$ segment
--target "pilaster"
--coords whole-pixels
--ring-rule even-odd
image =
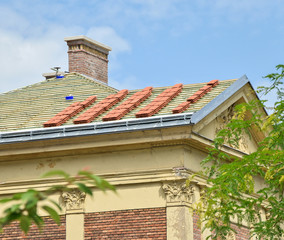
[[[193,189],[191,186],[187,186],[186,179],[181,180],[164,182],[162,187],[164,191],[166,197],[167,215],[167,239],[176,240],[181,240],[179,239],[188,240],[193,240],[193,218],[191,213],[188,208],[191,206],[193,197]]]
[[[86,195],[85,193],[81,192],[77,189],[75,189],[70,192],[64,192],[61,197],[62,199],[63,206],[65,206],[66,212],[66,239],[69,240],[83,240],[84,238],[84,206]]]

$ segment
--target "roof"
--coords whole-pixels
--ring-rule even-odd
[[[173,109],[183,109],[175,112],[179,113],[182,112],[187,113],[197,111],[201,109],[236,81],[237,79],[220,81],[218,85],[214,87],[197,101],[190,103],[188,108],[176,107],[189,103],[188,99],[194,95],[201,87],[208,86],[209,82],[193,84],[177,84],[173,86],[152,88],[150,85],[144,89],[132,90],[124,90],[120,91],[104,84],[77,73],[69,73],[63,78],[53,78],[19,89],[2,94],[0,94],[0,131],[4,132],[27,129],[42,128],[44,124],[65,110],[70,112],[70,105],[80,104],[92,99],[90,104],[85,106],[72,114],[67,121],[55,126],[64,125],[74,125],[74,120],[80,120],[80,116],[88,115],[90,111],[106,101],[108,102],[120,95],[120,99],[113,101],[109,107],[95,116],[90,122],[83,121],[78,123],[93,123],[105,121],[133,119],[140,117],[160,116],[173,114]],[[142,114],[153,105],[159,105],[158,101],[161,105],[151,114]],[[65,100],[69,95],[73,96],[73,100]],[[128,104],[134,99],[139,104]],[[122,117],[113,117],[115,112]]]
[[[120,94],[121,98],[113,101],[109,107],[105,108],[90,121],[75,121],[75,123],[83,123],[98,122],[122,119],[130,119],[140,117],[156,116],[173,114],[173,109],[182,109],[176,107],[189,103],[188,99],[194,95],[200,88],[208,86],[208,83],[188,84],[184,85],[180,84],[173,86],[152,88],[147,86],[145,89],[131,90],[118,90],[77,73],[71,73],[62,78],[53,78],[19,89],[5,93],[0,95],[0,131],[3,132],[17,130],[39,128],[65,110],[70,110],[70,106],[86,102],[91,99],[91,102],[68,117],[70,118],[57,125],[50,126],[69,125],[73,125],[75,120],[81,119],[89,113],[101,103],[109,102]],[[183,108],[184,110],[175,112],[193,112],[201,109],[236,81],[236,79],[222,81],[210,91],[197,101],[190,103],[188,108]],[[150,108],[154,104],[155,105],[160,97],[162,105],[156,109],[153,114],[142,114],[146,107]],[[131,100],[139,98],[140,94],[140,100],[139,104],[130,104]],[[123,117],[116,118],[111,117],[117,111]],[[170,94],[173,90],[174,95],[166,101],[167,93]],[[70,101],[65,99],[72,98]]]

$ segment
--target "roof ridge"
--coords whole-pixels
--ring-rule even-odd
[[[106,84],[96,79],[94,79],[82,74],[74,72],[70,72],[72,73],[66,73],[64,76],[64,78],[66,78],[73,75],[74,76],[81,77],[79,78],[89,83],[101,86],[101,87],[108,88],[108,89],[117,91],[119,90]],[[38,86],[48,82],[51,82],[55,80],[59,80],[55,77],[53,77],[51,78],[42,80],[42,81],[30,84],[26,86],[18,88],[2,93],[0,93],[0,97],[2,95],[10,94],[8,93],[14,93],[30,88],[34,86]],[[62,79],[61,77],[60,79]]]
[[[92,78],[86,75],[79,73],[75,72],[71,72],[65,75],[74,75],[78,76],[82,79],[85,80],[90,83],[94,83],[98,84],[107,88],[109,88],[113,90],[119,91],[119,90],[115,88],[110,86],[103,82],[94,78]]]

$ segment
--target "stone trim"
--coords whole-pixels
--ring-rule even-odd
[[[64,204],[62,204],[65,208],[67,214],[69,211],[74,212],[83,212],[84,210],[84,206],[86,195],[86,193],[82,192],[77,189],[73,189],[73,190],[69,192],[65,192],[61,195],[62,203]]]
[[[166,205],[169,206],[190,206],[192,203],[192,199],[194,192],[192,186],[188,186],[186,182],[186,180],[181,180],[177,181],[174,181],[164,182],[162,188],[165,194],[166,198]]]

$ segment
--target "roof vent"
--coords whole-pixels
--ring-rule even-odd
[[[58,71],[62,68],[58,67],[54,67],[50,69],[54,71],[55,72],[43,73],[42,76],[47,80],[51,78],[64,78],[64,74],[66,73]]]

